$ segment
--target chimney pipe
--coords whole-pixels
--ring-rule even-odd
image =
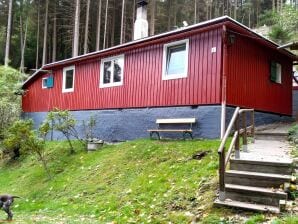
[[[140,39],[143,38],[148,37],[148,27],[147,14],[147,10],[148,0],[137,0],[137,13],[136,20],[134,26],[134,40]]]

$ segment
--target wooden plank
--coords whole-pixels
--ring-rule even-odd
[[[180,118],[178,119],[157,119],[156,122],[158,124],[180,124],[195,123],[196,121],[196,119],[194,118]]]
[[[192,130],[190,129],[183,129],[185,130],[181,129],[154,129],[152,130],[146,130],[149,132],[192,132]]]

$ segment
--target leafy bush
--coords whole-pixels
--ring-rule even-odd
[[[296,139],[298,139],[298,125],[296,124],[290,128],[288,132],[288,139],[291,141],[295,142]]]
[[[39,135],[43,137],[41,138],[38,137],[36,132],[33,129],[33,120],[19,120],[14,122],[8,130],[4,139],[3,144],[5,148],[5,152],[11,155],[11,158],[15,159],[19,157],[23,153],[29,153],[34,154],[37,158],[37,160],[41,162],[49,178],[51,178],[50,172],[47,166],[47,162],[45,154],[45,134],[47,127],[43,125],[39,129]]]
[[[20,90],[22,80],[26,77],[16,70],[8,67],[0,66],[0,139],[3,139],[4,132],[13,122],[19,118],[21,111],[21,99],[20,95],[16,95],[16,93],[20,94],[23,92]]]
[[[17,120],[9,127],[6,133],[3,143],[3,144],[5,148],[4,154],[9,154],[12,159],[14,159],[18,158],[21,154],[21,149],[22,147],[26,142],[31,134],[31,132],[33,128],[33,121],[31,120]]]

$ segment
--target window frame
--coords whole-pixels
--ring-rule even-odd
[[[63,77],[62,88],[62,92],[65,93],[74,92],[75,76],[75,67],[73,64],[72,66],[64,67],[63,70]],[[65,87],[66,83],[66,72],[71,70],[72,70],[73,70],[73,79],[72,88],[65,88],[66,86]]]
[[[47,84],[45,87],[44,84],[44,80],[48,80],[48,77],[44,77],[43,79],[42,77],[42,89],[47,89],[48,88]]]
[[[189,53],[189,39],[182,39],[184,40],[175,41],[170,43],[164,44],[163,49],[163,56],[162,75],[162,80],[170,80],[174,79],[187,78],[188,76],[188,71]],[[167,58],[168,48],[171,47],[179,45],[181,45],[182,44],[186,44],[186,50],[185,48],[186,54],[185,62],[186,64],[183,73],[175,74],[170,74],[172,75],[167,74]]]
[[[271,62],[270,60],[270,81],[276,84],[282,84],[282,64],[277,61],[272,60]],[[276,68],[274,69],[276,69],[275,80],[273,80],[271,76],[272,76],[272,63],[276,64]]]
[[[123,54],[119,55],[118,55],[106,58],[101,59],[100,66],[100,82],[99,87],[102,88],[106,88],[113,87],[122,86],[124,81],[124,77],[125,59],[125,55]],[[114,62],[112,62],[116,59],[119,59],[120,57],[123,61],[123,68],[121,74],[121,81],[119,82],[114,82],[114,78],[113,74],[114,70]],[[109,83],[103,83],[104,79],[104,63],[111,61],[111,78],[113,81]]]

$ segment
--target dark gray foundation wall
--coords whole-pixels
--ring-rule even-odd
[[[106,141],[116,141],[131,140],[141,138],[148,138],[149,136],[147,129],[156,128],[156,119],[161,118],[196,118],[197,122],[193,126],[193,134],[194,138],[218,138],[220,134],[221,105],[214,105],[212,106],[203,106],[193,107],[189,106],[181,107],[146,108],[135,109],[107,110],[70,111],[77,121],[77,129],[81,137],[83,138],[85,132],[83,126],[83,120],[88,121],[92,115],[96,120],[96,126],[94,130],[94,136],[95,136]],[[23,118],[33,119],[36,128],[43,122],[47,114],[46,112],[38,112],[34,113],[24,113]],[[161,133],[161,136],[177,138],[182,138],[182,134],[180,133],[167,134]],[[58,133],[53,134],[54,139],[63,139],[62,135]]]
[[[257,126],[279,122],[292,122],[293,120],[294,119],[290,116],[287,116],[269,113],[255,111],[255,125]],[[226,112],[226,125],[228,125],[235,110],[235,107],[227,107]],[[247,123],[251,122],[250,121],[250,115],[247,115]]]
[[[141,138],[148,138],[149,136],[147,129],[157,128],[156,119],[161,118],[196,118],[197,122],[193,126],[193,134],[194,138],[207,138],[212,139],[220,137],[220,133],[221,105],[214,105],[212,106],[204,106],[192,107],[188,106],[184,107],[143,108],[136,109],[106,110],[71,111],[77,122],[76,128],[81,138],[84,138],[85,133],[83,125],[83,121],[89,122],[88,121],[92,115],[96,120],[96,126],[94,129],[94,136],[105,141],[118,141],[131,140]],[[255,112],[255,122],[257,126],[267,124],[284,121],[288,122],[293,121],[293,117],[261,112]],[[47,114],[46,112],[38,112],[34,113],[24,113],[23,118],[33,119],[36,129],[43,122]],[[235,107],[226,107],[226,125],[228,125],[235,110]],[[169,134],[161,133],[161,137],[182,138],[182,133],[177,133]],[[60,133],[54,132],[52,138],[56,140],[65,139]]]

